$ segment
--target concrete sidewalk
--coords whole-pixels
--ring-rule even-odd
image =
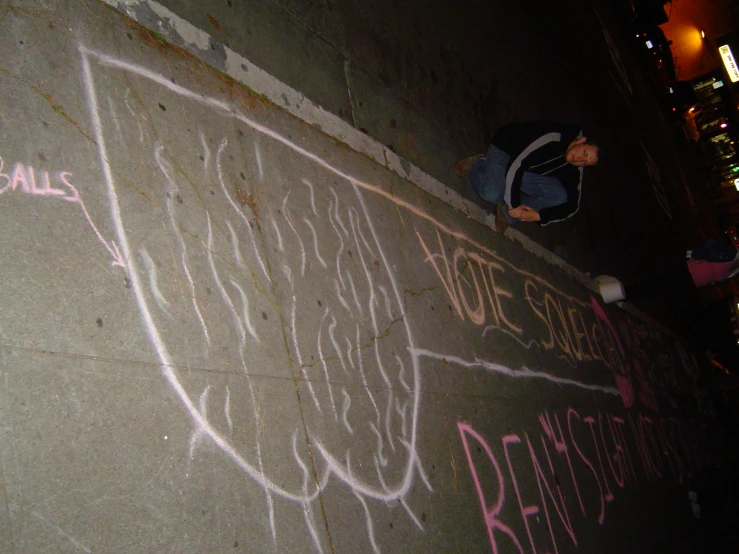
[[[582,202],[577,217],[543,229],[536,225],[520,225],[509,236],[556,263],[593,289],[588,275],[610,274],[629,284],[650,279],[679,262],[684,251],[708,237],[722,235],[700,190],[702,162],[676,143],[675,130],[667,122],[629,41],[630,35],[611,2],[601,1],[584,6],[571,0],[535,1],[519,4],[470,0],[454,8],[422,2],[346,2],[290,0],[250,0],[204,6],[180,0],[166,0],[154,13],[147,2],[125,2],[127,12],[185,49],[194,43],[168,22],[181,18],[210,34],[211,46],[193,50],[210,63],[264,92],[278,105],[321,128],[481,222],[490,225],[492,206],[477,197],[466,178],[457,178],[450,169],[457,158],[485,150],[493,131],[506,122],[540,118],[579,123],[602,146],[603,164],[586,172]],[[739,359],[727,322],[708,315],[697,293],[676,307],[674,302],[642,303],[641,308],[681,335],[717,352],[730,367]],[[238,53],[294,89],[292,93],[260,86],[254,70],[247,74],[236,64],[230,64],[224,50]]]
[[[687,346],[598,302],[582,283],[473,219],[474,206],[456,208],[401,176],[416,171],[377,144],[328,117],[307,124],[260,94],[293,95],[251,63],[149,2],[145,14],[163,32],[171,30],[227,65],[233,77],[263,78],[273,88],[256,93],[99,2],[50,2],[41,7],[6,5],[0,23],[0,81],[6,93],[0,120],[0,268],[0,466],[2,478],[0,550],[11,552],[344,552],[513,551],[646,552],[672,530],[695,528],[686,493],[691,478],[732,460],[708,399],[696,402],[701,365]],[[303,100],[311,117],[324,117],[320,109]]]

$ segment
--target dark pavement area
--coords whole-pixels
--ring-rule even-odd
[[[417,2],[337,2],[323,1],[216,3],[205,12],[197,3],[166,1],[162,3],[238,51],[280,79],[486,209],[492,208],[477,198],[466,178],[457,178],[450,169],[455,159],[485,150],[494,130],[504,123],[540,118],[583,124],[586,133],[602,147],[602,164],[586,171],[582,204],[575,218],[544,228],[524,223],[517,228],[550,251],[589,275],[612,274],[627,285],[653,278],[680,262],[686,250],[708,236],[722,236],[700,191],[707,160],[680,139],[680,127],[668,122],[632,46],[622,2],[463,2],[456,4]],[[721,345],[724,363],[739,363],[724,309],[717,318],[697,292],[680,299],[638,301],[638,306],[682,335]]]
[[[637,64],[614,6],[606,2],[464,2],[453,6],[418,2],[239,1],[51,0],[0,3],[0,226],[0,504],[0,552],[560,552],[591,553],[734,552],[739,544],[736,468],[739,379],[708,363],[695,339],[708,332],[699,295],[676,304],[643,304],[686,340],[603,301],[586,283],[455,205],[452,192],[478,203],[468,182],[451,172],[455,159],[483,150],[498,125],[538,117],[581,123],[602,148],[602,165],[587,171],[583,204],[574,219],[544,228],[520,224],[519,231],[586,275],[613,274],[628,284],[658,273],[700,237],[718,234],[703,199],[686,185],[702,180],[700,156],[680,144]],[[414,181],[411,163],[447,186],[439,198]],[[687,493],[693,490],[705,504],[697,520]],[[254,77],[263,88],[240,86]]]

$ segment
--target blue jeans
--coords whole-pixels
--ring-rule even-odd
[[[472,185],[477,194],[484,200],[497,204],[503,203],[505,191],[506,171],[510,158],[508,154],[491,144],[484,156],[478,157],[474,162],[469,177]],[[557,178],[530,172],[524,172],[521,185],[522,203],[538,212],[542,209],[562,204],[567,200],[567,193]],[[509,224],[520,221],[507,215],[507,207],[503,206]]]

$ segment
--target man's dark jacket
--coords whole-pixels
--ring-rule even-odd
[[[564,220],[577,212],[580,200],[583,168],[574,166],[566,161],[565,154],[571,142],[582,135],[582,127],[541,120],[509,124],[498,129],[492,141],[493,145],[510,155],[506,176],[505,201],[509,208],[515,208],[521,204],[521,188],[525,171],[556,178],[566,190],[567,199],[563,204],[543,209],[539,212],[541,225]]]

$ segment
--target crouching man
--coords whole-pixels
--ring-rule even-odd
[[[507,223],[538,221],[542,225],[566,220],[577,212],[580,203],[583,168],[597,164],[599,159],[599,148],[585,137],[581,127],[540,120],[528,122],[509,124],[499,128],[485,154],[472,156],[457,161],[454,168],[458,175],[468,174],[473,188],[482,199],[497,204],[496,225],[499,231],[504,231]]]

